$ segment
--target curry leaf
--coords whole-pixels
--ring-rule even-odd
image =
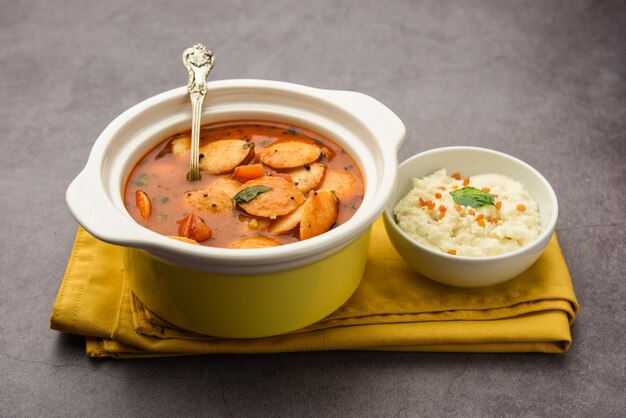
[[[260,185],[253,185],[255,186],[250,186],[243,189],[236,194],[232,199],[237,203],[245,202],[249,202],[260,194],[270,191],[272,188],[266,186]]]
[[[468,186],[455,191],[449,192],[455,203],[465,206],[469,206],[473,208],[477,208],[490,205],[494,205],[494,196],[489,193],[479,189],[472,187]]]
[[[149,177],[147,173],[140,173],[136,178],[132,180],[132,183],[138,187],[142,187],[145,186],[148,182]]]

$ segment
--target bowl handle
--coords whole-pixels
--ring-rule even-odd
[[[138,244],[138,238],[127,232],[130,229],[125,227],[130,220],[119,211],[106,197],[106,191],[86,181],[90,173],[87,173],[89,167],[86,167],[72,182],[68,187],[66,194],[66,202],[71,213],[78,223],[91,234],[101,240],[109,243],[121,245],[129,245]],[[106,219],[115,219],[115,222],[102,222]]]
[[[329,90],[325,95],[327,99],[329,92],[332,96],[332,102],[346,110],[362,122],[366,127],[372,131],[374,135],[386,144],[392,145],[397,153],[406,136],[406,127],[400,118],[384,104],[370,96],[362,93],[350,91],[345,91]]]

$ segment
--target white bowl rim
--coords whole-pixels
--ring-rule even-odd
[[[366,230],[382,212],[394,188],[397,177],[397,150],[405,138],[406,128],[400,119],[389,109],[374,98],[358,92],[322,89],[298,84],[279,81],[246,79],[233,79],[208,82],[209,89],[219,90],[255,88],[273,94],[280,92],[315,100],[332,108],[340,108],[370,129],[364,116],[358,113],[364,109],[375,109],[380,127],[389,126],[394,138],[389,138],[393,146],[387,149],[380,140],[380,160],[386,174],[377,190],[379,197],[371,201],[366,210],[358,212],[347,222],[313,239],[276,247],[256,249],[251,251],[192,245],[170,239],[147,229],[136,223],[131,227],[124,215],[112,213],[113,221],[121,221],[135,232],[135,237],[116,240],[98,233],[80,220],[78,205],[70,190],[81,177],[101,175],[105,145],[111,136],[124,124],[155,106],[177,97],[186,95],[186,87],[181,87],[157,94],[134,105],[117,116],[101,133],[95,143],[83,170],[74,180],[66,193],[66,199],[71,213],[85,229],[99,238],[118,245],[142,248],[159,257],[178,264],[186,259],[186,264],[211,271],[227,273],[231,269],[254,273],[253,268],[259,268],[258,273],[283,270],[314,262],[310,258],[321,259],[343,248]],[[372,127],[373,136],[377,137],[376,128]],[[363,171],[369,168],[360,166]]]
[[[510,252],[498,255],[484,256],[473,256],[453,255],[424,246],[406,234],[398,225],[393,214],[393,207],[398,203],[389,201],[384,211],[384,215],[388,220],[390,225],[406,240],[420,249],[432,255],[444,257],[444,259],[476,263],[487,263],[504,260],[525,253],[541,249],[546,246],[554,232],[558,216],[558,202],[554,190],[550,184],[541,173],[529,164],[518,158],[500,151],[482,147],[470,146],[451,146],[432,149],[421,152],[410,157],[401,162],[398,167],[398,174],[402,167],[408,165],[415,160],[429,155],[445,153],[451,151],[468,151],[483,152],[491,155],[495,155],[515,162],[524,167],[538,179],[547,190],[553,209],[551,216],[538,237],[532,243]]]

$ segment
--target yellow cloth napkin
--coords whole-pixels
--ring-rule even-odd
[[[487,288],[469,290],[457,289],[441,285],[417,274],[399,257],[391,245],[379,218],[374,225],[366,270],[361,284],[353,296],[337,311],[315,324],[285,335],[255,339],[225,339],[206,336],[177,328],[152,313],[131,292],[124,277],[120,248],[97,240],[79,227],[66,271],[51,314],[51,329],[87,336],[87,354],[94,357],[146,357],[218,353],[259,353],[324,350],[370,350],[468,352],[530,352],[563,353],[571,344],[570,325],[574,320],[578,307],[569,273],[555,236],[541,257],[530,269],[511,281]]]

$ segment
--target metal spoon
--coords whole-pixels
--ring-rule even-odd
[[[208,75],[214,64],[214,54],[201,44],[197,44],[183,52],[182,60],[189,73],[188,90],[192,106],[192,135],[190,161],[190,170],[188,176],[189,181],[196,181],[200,179],[199,162],[199,138],[201,122],[202,106],[207,89],[206,82]]]

